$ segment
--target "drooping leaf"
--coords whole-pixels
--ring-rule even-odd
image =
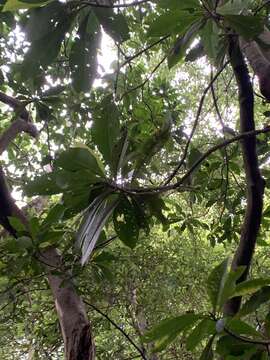
[[[218,55],[219,47],[219,40],[220,42],[218,28],[215,22],[214,21],[209,19],[204,26],[201,31],[201,38],[203,43],[203,47],[206,53],[211,60],[216,60]]]
[[[85,215],[78,233],[77,238],[77,243],[80,248],[82,252],[81,264],[84,265],[88,260],[97,242],[105,224],[110,216],[117,205],[118,201],[118,195],[113,195],[105,192],[99,196],[91,203],[89,208]]]
[[[33,180],[28,182],[24,187],[25,194],[30,197],[36,195],[49,195],[58,194],[62,192],[62,190],[56,183],[56,173],[48,173],[50,174],[45,174],[37,177]]]
[[[85,169],[90,170],[93,175],[97,176],[104,177],[104,173],[102,165],[97,157],[92,150],[86,147],[73,147],[61,153],[55,161],[55,167],[58,168],[58,167],[68,171],[77,171]]]
[[[225,358],[229,355],[233,356],[237,356],[237,359],[246,360],[244,359],[249,359],[252,354],[256,353],[257,349],[257,347],[253,344],[244,342],[236,338],[229,335],[225,335],[219,339],[217,343],[216,350],[218,354]]]
[[[200,318],[200,316],[192,313],[187,314],[176,317],[164,320],[158,325],[147,333],[145,334],[144,338],[146,342],[154,342],[154,348],[157,352],[161,351],[167,347],[170,343],[174,341],[177,336],[182,332],[193,326]]]
[[[33,42],[43,38],[52,30],[52,27],[55,27],[57,22],[61,22],[63,20],[63,16],[66,12],[65,4],[57,1],[54,1],[45,7],[37,9],[33,9],[30,13],[26,23],[23,29],[26,35],[28,41]]]
[[[117,107],[113,101],[112,96],[108,96],[103,99],[100,105],[100,112],[98,117],[94,119],[92,130],[92,135],[93,139],[99,150],[103,156],[107,164],[112,168],[114,164],[114,159],[115,155],[113,150],[117,143],[119,139],[120,135],[120,114]]]
[[[94,14],[91,10],[85,17],[81,23],[78,32],[71,50],[69,59],[74,89],[78,92],[86,92],[90,90],[95,79],[97,74],[97,52],[100,45],[101,37],[101,33],[99,23]]]
[[[254,329],[253,327],[246,323],[238,319],[230,319],[226,324],[226,328],[230,330],[233,333],[240,336],[241,335],[249,336],[249,335],[257,337],[262,337],[262,334],[261,334]]]
[[[117,234],[122,242],[129,247],[133,249],[136,245],[138,240],[139,234],[139,227],[135,209],[131,202],[127,199],[129,198],[123,196],[114,211],[113,216],[114,227]]]
[[[215,357],[214,356],[212,348],[213,343],[215,336],[212,336],[209,340],[202,353],[199,360],[211,360]]]
[[[245,266],[239,266],[236,271],[232,270],[228,273],[223,289],[221,290],[220,297],[219,306],[219,310],[221,310],[223,306],[228,299],[234,292],[236,287],[236,283],[239,278],[241,277],[244,272],[246,268]]]
[[[128,24],[124,15],[120,13],[116,13],[112,10],[114,9],[104,8],[98,8],[98,7],[93,10],[95,14],[103,28],[106,33],[110,36],[116,41],[120,43],[121,43],[129,39],[129,29]]]
[[[229,1],[220,6],[217,7],[216,11],[218,14],[225,15],[239,15],[249,7],[251,2],[250,0],[235,0],[232,2],[233,1]]]
[[[263,304],[269,301],[270,301],[270,288],[268,285],[267,287],[263,287],[252,295],[242,306],[239,312],[238,311],[238,316],[244,316],[250,313],[254,312]]]
[[[199,14],[191,14],[186,11],[172,10],[163,14],[158,17],[151,23],[147,33],[149,37],[158,37],[166,35],[172,33],[180,35],[186,31],[194,22],[198,20],[202,16]]]
[[[209,318],[205,318],[200,322],[198,324],[194,329],[189,335],[186,341],[186,344],[187,350],[192,351],[199,345],[204,338],[209,336],[215,334],[216,331],[215,326],[215,322]]]
[[[178,38],[175,43],[169,54],[168,59],[168,64],[169,68],[171,68],[179,62],[185,55],[187,49],[194,38],[197,34],[200,29],[203,25],[204,21],[200,19],[200,20],[196,19],[198,20],[192,23],[192,24],[184,34],[184,35]]]
[[[240,35],[247,40],[249,40],[253,39],[257,36],[263,31],[264,27],[263,19],[262,18],[258,16],[248,15],[224,15],[224,19],[225,19],[227,24]]]
[[[207,291],[213,307],[213,311],[215,312],[220,303],[221,297],[222,292],[227,278],[227,274],[228,264],[229,259],[225,259],[223,262],[213,269],[213,270],[210,274],[207,280]]]
[[[238,284],[236,286],[235,290],[231,296],[231,297],[249,295],[247,294],[252,294],[260,289],[265,286],[269,285],[270,283],[270,279],[264,279],[260,278],[258,279],[254,279],[245,281]]]
[[[75,15],[68,13],[64,7],[60,15],[57,11],[57,19],[54,19],[54,23],[52,22],[46,23],[45,30],[42,31],[43,35],[41,37],[37,36],[36,40],[33,40],[21,66],[21,72],[24,79],[35,76],[40,69],[40,67],[46,68],[49,65],[56,59],[60,51],[62,43],[64,39],[66,34],[70,28],[73,21]]]

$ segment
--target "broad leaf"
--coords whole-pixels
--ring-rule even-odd
[[[242,335],[249,336],[249,335],[257,337],[262,337],[262,334],[261,334],[254,329],[253,327],[246,323],[238,319],[230,319],[226,324],[226,328],[227,328],[233,333],[237,335]]]
[[[257,36],[263,31],[264,27],[263,19],[261,17],[249,15],[225,15],[224,18],[225,19],[227,24],[240,35],[243,36],[246,40],[250,40],[253,39]]]
[[[154,348],[156,352],[161,351],[167,347],[171,342],[173,342],[178,335],[185,330],[191,327],[200,319],[200,315],[195,314],[191,313],[180,316],[164,320],[158,325],[153,329],[148,332],[144,337],[146,342],[154,342]]]
[[[204,319],[200,322],[199,323],[189,335],[186,341],[186,344],[187,350],[192,351],[199,345],[204,338],[209,336],[215,334],[216,330],[215,329],[215,321],[212,320],[208,318]]]
[[[241,277],[244,272],[246,268],[245,266],[239,266],[236,271],[231,270],[228,274],[222,290],[221,289],[219,305],[219,311],[220,309],[221,311],[222,307],[228,299],[234,292],[236,287],[236,283],[239,278]]]
[[[239,312],[238,311],[238,316],[244,316],[250,313],[254,312],[263,304],[269,301],[270,301],[270,287],[268,286],[269,287],[264,287],[259,290],[252,295],[242,306]]]
[[[196,21],[201,17],[201,14],[191,14],[185,11],[177,11],[173,10],[161,15],[153,21],[150,25],[148,32],[148,37],[158,37],[173,33],[180,35],[184,32]]]
[[[251,2],[250,0],[235,0],[232,2],[233,1],[229,1],[222,5],[217,7],[216,11],[218,14],[225,15],[239,15],[249,7]]]
[[[209,340],[201,355],[199,360],[211,360],[215,357],[214,356],[212,348],[213,342],[215,337],[213,335]]]
[[[103,156],[106,163],[113,169],[115,155],[114,150],[115,145],[116,146],[120,136],[120,114],[117,107],[113,101],[112,96],[106,96],[103,100],[100,105],[100,111],[99,116],[95,118],[93,123],[92,130],[92,135],[93,139],[99,150]]]
[[[105,8],[99,8],[97,7],[93,9],[93,10],[95,14],[103,28],[106,33],[110,36],[116,41],[120,43],[121,43],[129,39],[129,30],[126,18],[123,14],[114,12],[113,9]]]
[[[139,234],[139,228],[138,221],[136,215],[136,211],[134,207],[127,197],[122,196],[120,201],[115,210],[113,216],[114,227],[117,234],[122,242],[129,247],[133,249],[136,245],[138,240]]]
[[[62,190],[56,183],[56,172],[54,173],[45,174],[35,178],[34,180],[28,182],[24,187],[25,194],[30,197],[36,195],[49,195],[58,194],[62,192]]]
[[[179,62],[185,55],[186,51],[194,38],[197,34],[201,27],[203,26],[204,22],[200,19],[193,23],[185,33],[184,35],[177,39],[168,57],[168,64],[169,68],[171,68]]]
[[[96,17],[92,11],[88,14],[87,14],[81,23],[74,43],[71,49],[70,58],[69,60],[70,64],[73,83],[72,82],[74,89],[78,92],[86,92],[90,90],[94,81],[96,77],[97,71],[97,52],[100,45],[101,37],[101,33],[98,21]]]
[[[226,259],[220,264],[215,268],[213,270],[207,280],[207,291],[213,307],[213,308],[214,313],[219,305],[220,305],[221,297],[227,277],[227,275],[228,263],[229,259]]]
[[[257,291],[263,287],[269,285],[270,283],[270,279],[251,279],[253,280],[248,280],[240,283],[236,286],[235,290],[231,296],[232,297],[239,296],[243,296],[251,294]]]
[[[61,168],[68,171],[76,171],[86,169],[91,171],[92,175],[96,175],[102,177],[104,176],[104,171],[100,162],[92,150],[86,147],[75,147],[61,153],[56,160],[54,164],[56,168]]]

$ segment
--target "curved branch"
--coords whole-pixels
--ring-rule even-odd
[[[182,177],[179,181],[173,184],[169,185],[159,186],[155,187],[135,188],[122,187],[118,185],[114,184],[107,184],[109,185],[116,190],[117,190],[132,194],[145,194],[162,193],[181,188],[186,179],[200,166],[202,162],[208,158],[211,154],[218,150],[228,146],[229,145],[238,141],[252,137],[253,138],[260,134],[266,133],[270,133],[270,126],[258,130],[248,131],[226,140],[212,147],[205,152]],[[187,189],[184,186],[183,189]]]

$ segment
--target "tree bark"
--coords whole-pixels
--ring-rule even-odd
[[[244,281],[247,277],[251,263],[261,222],[263,205],[264,181],[259,170],[256,146],[256,137],[254,136],[243,139],[241,143],[246,181],[247,203],[245,215],[241,233],[239,245],[234,256],[232,264],[233,271],[239,266],[246,266],[246,270],[238,282]],[[247,66],[239,46],[238,40],[230,38],[230,60],[238,86],[240,113],[240,133],[255,130],[254,113],[254,99],[253,90]],[[241,305],[241,297],[236,297],[229,300],[224,307],[224,313],[231,316],[235,315],[238,311]]]
[[[95,349],[94,342],[92,337],[90,324],[88,319],[83,301],[77,293],[72,283],[71,274],[67,273],[63,267],[62,258],[59,252],[54,248],[50,248],[40,253],[40,260],[44,263],[48,273],[48,281],[52,291],[59,320],[65,348],[65,360],[93,360],[95,357]],[[57,271],[57,275],[53,274]]]
[[[257,41],[252,41],[248,42],[241,38],[240,41],[240,45],[241,49],[247,58],[249,63],[251,66],[259,81],[260,90],[263,96],[270,102],[270,52],[269,48],[270,44],[270,32],[265,26],[263,33],[259,35],[259,36]]]

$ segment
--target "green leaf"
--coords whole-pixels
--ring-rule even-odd
[[[29,249],[33,248],[33,243],[31,238],[27,236],[23,236],[19,237],[16,241],[17,241],[17,246],[22,249]]]
[[[64,4],[56,1],[53,1],[52,3],[43,8],[35,9],[30,12],[25,25],[23,29],[26,34],[28,41],[32,42],[41,39],[45,36],[52,31],[52,27],[56,27],[56,23],[62,21],[63,17],[66,13],[66,9]]]
[[[114,164],[114,159],[115,155],[113,150],[115,146],[116,146],[120,136],[120,114],[117,107],[113,101],[111,94],[103,99],[100,105],[100,113],[98,117],[94,119],[92,130],[92,134],[93,140],[97,146],[99,150],[103,156],[106,163],[112,168]]]
[[[238,311],[238,316],[244,316],[250,313],[254,312],[263,304],[269,301],[270,299],[270,287],[263,287],[252,295],[242,306],[239,312]]]
[[[75,15],[68,13],[64,6],[60,14],[57,8],[58,11],[51,13],[57,17],[50,20],[52,21],[43,24],[46,26],[42,30],[41,36],[37,35],[35,39],[32,42],[30,48],[26,54],[23,62],[21,72],[24,79],[30,78],[37,74],[41,67],[45,68],[53,62],[57,57],[60,51],[62,43],[64,39],[66,34],[69,30],[73,21]]]
[[[203,47],[206,53],[209,57],[210,59],[215,60],[217,59],[219,48],[219,35],[218,28],[215,22],[214,21],[209,19],[206,24],[201,31],[201,38],[203,43]]]
[[[233,333],[237,335],[249,335],[257,337],[262,337],[262,334],[261,334],[254,329],[253,327],[246,323],[238,319],[230,319],[226,324],[226,328],[230,330]]]
[[[200,322],[199,323],[189,335],[186,341],[186,346],[188,351],[193,351],[201,342],[204,338],[209,336],[215,334],[216,331],[215,326],[215,321],[207,318],[205,319],[204,319]]]
[[[13,229],[14,228],[17,232],[21,232],[26,230],[26,227],[19,218],[15,217],[8,217],[9,222]]]
[[[42,226],[45,227],[51,226],[52,224],[57,223],[61,220],[63,216],[66,209],[64,205],[60,204],[57,204],[51,208],[47,215],[46,219],[43,221]]]
[[[97,52],[100,45],[101,37],[101,33],[98,21],[96,17],[92,11],[88,14],[87,14],[81,23],[76,37],[74,43],[71,48],[70,56],[69,60],[70,64],[72,79],[73,80],[72,84],[74,88],[77,92],[86,92],[90,90],[94,81],[96,77],[97,71]]]
[[[117,234],[122,242],[129,247],[133,249],[136,245],[138,240],[139,234],[139,227],[136,215],[136,211],[131,202],[127,198],[123,196],[114,211],[113,216],[114,227]]]
[[[214,268],[207,280],[207,291],[213,307],[213,311],[215,312],[221,300],[221,296],[227,277],[227,272],[229,259],[225,259],[221,264]]]
[[[161,322],[154,328],[144,335],[144,340],[147,342],[154,342],[154,350],[157,352],[161,351],[167,347],[170,343],[174,341],[177,336],[182,332],[193,326],[200,318],[202,316],[190,313],[176,317],[167,319]]]
[[[255,279],[251,280],[248,280],[237,284],[235,290],[231,296],[232,297],[240,296],[244,296],[250,294],[251,294],[257,291],[263,287],[270,284],[270,279]]]
[[[217,353],[221,355],[222,357],[226,357],[226,360],[228,355],[236,356],[240,356],[236,358],[244,360],[249,359],[248,355],[256,353],[257,349],[254,345],[255,344],[246,343],[229,335],[228,335],[221,337],[217,343],[216,349]]]
[[[30,9],[30,8],[43,6],[54,0],[20,0],[22,1],[16,0],[8,0],[5,4],[3,10],[2,9],[3,12],[8,11],[16,11],[20,9]]]
[[[250,40],[255,38],[257,36],[263,31],[264,27],[264,23],[262,18],[258,16],[248,15],[225,15],[224,18],[227,24],[240,35],[244,37],[246,40]]]
[[[93,175],[97,176],[104,177],[104,172],[101,163],[92,150],[86,147],[73,147],[60,154],[56,160],[54,164],[56,168],[58,167],[68,171],[77,171],[85,169],[90,170]]]
[[[147,37],[158,37],[166,35],[170,33],[176,33],[180,35],[186,31],[194,22],[201,18],[201,14],[191,14],[186,11],[177,11],[173,10],[161,15],[152,22],[148,30]]]
[[[167,8],[177,10],[181,9],[185,9],[196,10],[201,9],[201,6],[198,0],[180,0],[182,1],[176,0],[169,0],[171,1],[165,0],[156,0],[157,3],[160,8]]]
[[[126,20],[126,17],[121,13],[116,13],[112,10],[114,9],[104,8],[100,8],[96,7],[98,8],[93,9],[94,12],[105,32],[110,36],[117,42],[121,43],[129,39],[129,29],[128,24]]]
[[[209,340],[201,355],[199,360],[211,360],[214,358],[213,349],[212,351],[212,346],[215,336],[212,336]]]
[[[202,27],[204,23],[201,19],[194,22],[193,23],[188,29],[185,33],[184,35],[177,39],[168,57],[168,64],[169,68],[171,68],[179,62],[185,55],[185,53],[189,46],[192,41],[197,34],[201,27]]]
[[[219,310],[221,310],[223,306],[229,297],[234,293],[236,286],[236,281],[241,277],[244,272],[246,268],[245,266],[239,266],[236,271],[231,270],[228,274],[223,288],[221,291],[220,296],[219,306]]]
[[[216,11],[218,14],[225,15],[240,15],[246,8],[247,10],[250,5],[251,1],[249,0],[232,0],[234,1],[229,1],[222,5],[217,7]]]
[[[30,181],[25,185],[24,189],[25,193],[28,196],[41,195],[49,195],[58,194],[62,192],[62,190],[56,183],[56,171],[55,173],[45,174],[35,178],[34,180]]]

